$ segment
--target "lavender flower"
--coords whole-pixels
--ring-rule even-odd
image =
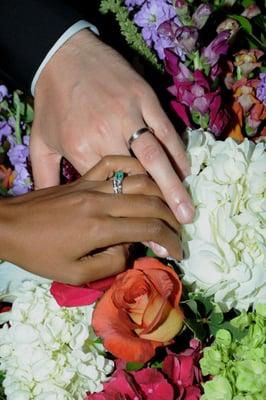
[[[19,195],[24,194],[31,190],[32,186],[30,175],[26,166],[27,165],[21,164],[17,164],[15,168],[15,178],[13,183],[13,187],[9,190],[9,194],[14,195]]]
[[[256,92],[256,96],[265,106],[266,104],[266,72],[262,73],[260,73],[259,78],[260,76],[260,81],[257,88]]]
[[[176,17],[176,13],[175,9],[172,5],[167,2],[163,0],[149,0],[144,3],[139,11],[135,14],[134,21],[138,26],[142,28],[142,35],[145,41],[150,47],[154,44],[154,47],[158,49],[165,48],[170,45],[169,41],[163,40],[158,34],[157,30],[160,25],[164,22],[172,19]],[[163,58],[163,51],[159,51],[159,57]]]
[[[230,36],[230,32],[228,31],[221,31],[216,37],[208,46],[204,48],[201,55],[210,66],[214,66],[218,61],[221,55],[225,55],[227,52],[229,47],[229,43],[228,43]]]
[[[10,125],[7,121],[0,121],[0,143],[2,140],[3,136],[5,137],[9,137],[11,135],[12,131],[12,129]]]
[[[11,164],[15,167],[24,163],[25,163],[29,154],[29,148],[26,146],[22,144],[16,144],[12,146],[11,147],[7,153],[10,160]]]
[[[147,0],[125,0],[125,5],[130,9],[128,10],[132,10],[135,6],[140,6]]]
[[[192,16],[192,20],[194,24],[195,27],[201,30],[207,21],[212,11],[211,6],[207,4],[202,4],[197,8]]]
[[[4,85],[0,85],[0,102],[4,100],[3,99],[8,95],[8,90],[6,86]]]

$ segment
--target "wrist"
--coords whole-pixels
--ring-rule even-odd
[[[89,48],[91,50],[100,42],[95,35],[88,29],[82,29],[69,38],[56,52],[47,63],[42,70],[39,76],[35,86],[35,98],[46,88],[47,90],[57,84],[59,78],[61,82],[64,78],[64,72],[73,70],[77,63],[80,58],[83,54],[85,47]]]

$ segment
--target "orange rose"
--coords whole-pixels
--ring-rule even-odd
[[[103,338],[105,348],[115,356],[128,361],[145,362],[154,356],[157,347],[169,344],[182,327],[184,317],[179,305],[182,288],[181,282],[173,269],[164,265],[154,258],[146,257],[136,261],[133,268],[118,275],[111,288],[101,298],[94,311],[92,323],[97,335]]]

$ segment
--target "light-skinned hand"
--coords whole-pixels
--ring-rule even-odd
[[[146,125],[154,128],[155,136],[147,132],[132,144],[132,149],[138,159],[157,184],[180,224],[191,222],[194,215],[194,209],[189,196],[182,184],[182,179],[189,174],[189,166],[182,142],[162,108],[155,94],[151,88],[116,51],[103,43],[88,30],[82,30],[63,45],[47,64],[37,82],[35,94],[35,115],[30,146],[31,157],[36,188],[42,188],[59,184],[59,164],[62,156],[68,159],[82,175],[104,156],[109,154],[122,155],[129,155],[128,140],[134,131]],[[170,163],[167,152],[175,164]]]
[[[122,156],[103,158],[95,167],[74,183],[47,188],[16,197],[1,200],[0,215],[1,234],[0,247],[0,258],[14,263],[33,273],[62,282],[73,284],[81,284],[116,274],[124,270],[126,264],[128,244],[135,242],[154,242],[159,254],[163,257],[169,255],[177,259],[181,258],[182,254],[178,234],[179,225],[171,211],[163,200],[160,192],[156,185],[147,175],[143,174],[143,168],[135,158]],[[114,172],[120,168],[129,175],[123,180],[123,194],[114,195],[110,178]]]

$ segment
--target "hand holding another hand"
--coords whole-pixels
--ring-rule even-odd
[[[135,158],[120,156],[106,157],[80,179],[71,184],[47,188],[14,198],[5,199],[1,200],[1,231],[5,232],[0,245],[1,257],[22,267],[36,274],[59,281],[74,284],[81,284],[112,275],[122,271],[126,267],[127,248],[126,244],[133,242],[146,242],[153,241],[164,248],[164,256],[168,254],[177,259],[181,257],[181,251],[177,233],[179,226],[172,212],[164,202],[161,194],[154,182],[143,173],[143,169]],[[123,194],[114,195],[110,177],[120,168],[129,175],[123,180]]]

